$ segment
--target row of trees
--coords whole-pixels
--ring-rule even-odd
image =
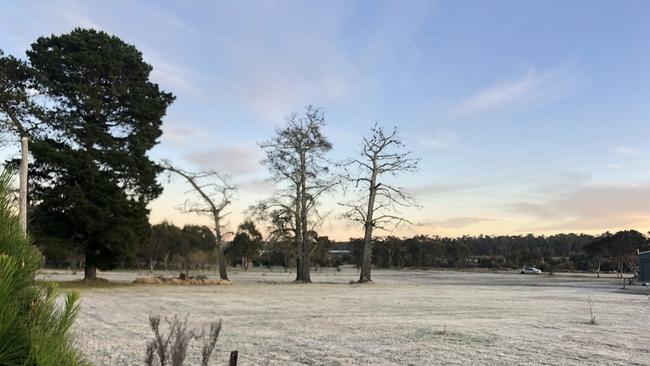
[[[593,271],[599,276],[601,271],[622,273],[633,271],[637,264],[637,251],[650,250],[649,238],[636,231],[631,230],[612,233],[607,232],[599,236],[583,234],[559,234],[548,236],[523,235],[507,236],[466,236],[454,238],[419,235],[408,238],[400,238],[393,236],[373,238],[372,266],[380,268],[470,268],[509,269],[536,266],[545,271]],[[213,268],[218,259],[213,230],[205,226],[186,225],[182,228],[165,222],[153,225],[151,238],[135,249],[134,256],[127,258],[120,264],[124,267],[188,270]],[[229,265],[240,266],[246,271],[252,264],[267,266],[281,266],[287,269],[296,265],[297,251],[292,238],[282,239],[271,237],[265,241],[253,221],[246,221],[239,226],[231,241],[225,243],[225,257]],[[346,264],[355,265],[361,269],[363,262],[365,237],[337,243],[312,231],[310,235],[311,259],[312,267],[330,267]],[[44,247],[46,256],[52,255],[48,264],[52,266],[73,266],[83,260],[83,254],[63,252],[53,242]]]
[[[568,270],[594,271],[598,274],[602,270],[620,273],[634,271],[638,258],[637,251],[650,250],[649,239],[637,231],[629,230],[613,234],[608,232],[598,236],[583,234],[559,234],[548,236],[522,235],[510,236],[465,236],[454,238],[421,235],[408,238],[397,238],[392,235],[374,240],[373,263],[376,267],[421,268],[444,267],[459,268],[473,267],[509,269],[535,265],[545,271]],[[350,262],[361,264],[363,241],[359,238],[346,243],[337,245],[336,249],[345,249],[350,251]]]

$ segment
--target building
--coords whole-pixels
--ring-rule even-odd
[[[650,282],[650,251],[647,251],[639,253],[639,269],[640,281],[643,282]]]

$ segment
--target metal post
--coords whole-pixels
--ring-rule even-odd
[[[230,356],[229,366],[236,366],[237,364],[238,355],[238,351],[234,350],[236,351],[231,351]]]

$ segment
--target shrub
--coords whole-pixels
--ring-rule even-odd
[[[588,295],[588,302],[589,306],[590,316],[589,324],[595,325],[596,323],[596,317],[593,312],[593,308],[591,299]]]
[[[187,329],[187,318],[182,321],[176,316],[171,320],[164,319],[168,325],[168,333],[166,336],[161,328],[161,318],[158,316],[149,316],[149,324],[154,336],[152,340],[148,343],[145,352],[144,362],[146,366],[183,366],[185,361],[189,344],[193,338],[202,339],[201,356],[201,366],[208,366],[210,358],[216,345],[222,325],[221,321],[211,323],[208,331],[202,329],[200,333],[194,330]]]
[[[70,366],[84,364],[83,359],[75,347],[69,331],[78,312],[77,293],[68,293],[62,306],[58,306],[56,302],[59,293],[55,283],[40,284],[35,281],[35,275],[40,263],[40,254],[31,244],[30,238],[24,236],[15,211],[15,200],[11,193],[11,174],[7,170],[0,172],[0,365]]]

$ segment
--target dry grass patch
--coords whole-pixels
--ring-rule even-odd
[[[226,285],[231,283],[228,281],[217,279],[209,279],[204,277],[190,278],[184,279],[167,277],[157,276],[149,276],[145,277],[138,277],[131,283],[135,284],[154,285],[168,284],[177,285]]]

